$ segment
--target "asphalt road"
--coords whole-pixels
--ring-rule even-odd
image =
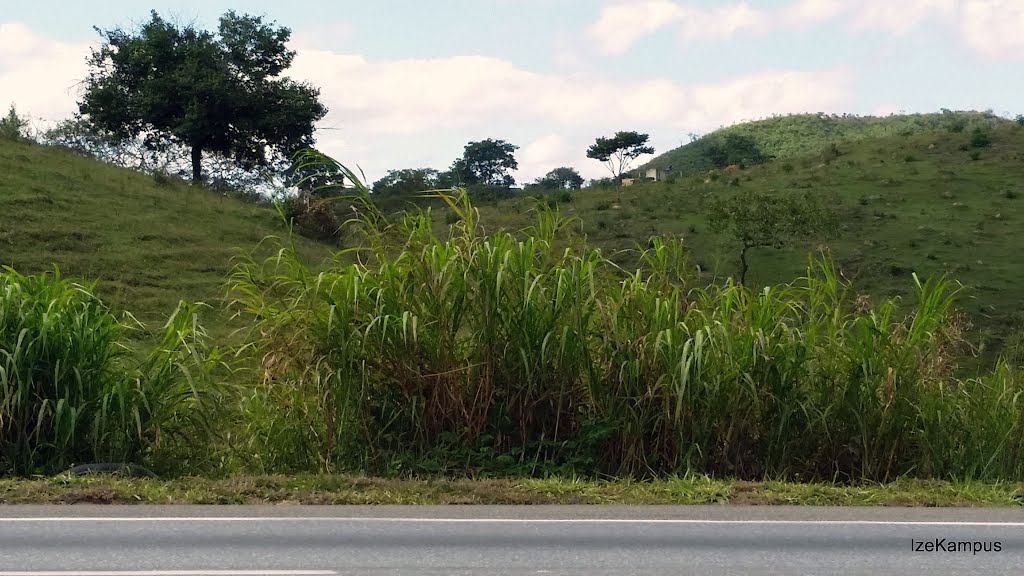
[[[876,576],[903,574],[1024,574],[1024,510],[770,507],[298,507],[0,506],[0,576],[200,576],[322,576],[357,574],[397,576],[482,574],[491,575],[566,574],[578,575],[865,574]]]

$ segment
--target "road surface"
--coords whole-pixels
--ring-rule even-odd
[[[396,576],[431,575],[547,575],[816,574],[1018,574],[1024,572],[1024,510],[706,506],[702,507],[473,507],[465,506],[433,507],[193,506],[0,506],[0,576],[325,576],[357,574]]]

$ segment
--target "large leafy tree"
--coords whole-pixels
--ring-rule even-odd
[[[372,185],[373,192],[382,196],[411,196],[418,193],[441,188],[441,178],[437,170],[426,168],[389,170],[386,175]]]
[[[316,88],[281,76],[292,64],[296,52],[286,49],[291,30],[265,23],[262,18],[228,12],[220,18],[218,34],[168,22],[153,11],[150,20],[135,32],[96,29],[105,40],[101,47],[93,50],[89,60],[90,70],[78,110],[98,128],[124,139],[141,138],[153,149],[183,147],[190,151],[193,182],[202,180],[203,153],[214,153],[231,159],[243,169],[286,166],[291,153],[312,145],[315,123],[327,114]]]
[[[604,162],[617,180],[623,173],[628,170],[632,161],[644,154],[653,154],[655,149],[647,144],[649,135],[631,131],[618,131],[612,138],[600,137],[596,139],[595,143],[588,148],[587,157]]]
[[[568,189],[577,190],[581,188],[584,182],[583,178],[573,167],[559,167],[550,171],[544,176],[536,180],[533,186],[545,189]]]
[[[820,205],[813,195],[768,194],[747,190],[732,196],[713,200],[709,205],[708,216],[712,229],[717,232],[725,232],[739,244],[740,269],[739,282],[745,285],[748,268],[748,253],[751,248],[763,247],[782,248],[796,241],[818,235],[830,235],[836,231],[836,212]]]
[[[509,188],[515,185],[515,181],[508,171],[519,169],[514,154],[518,147],[503,140],[487,139],[482,141],[468,143],[464,148],[464,155],[455,161],[450,171],[455,183],[472,186],[478,185]]]
[[[756,165],[766,163],[769,159],[761,150],[753,139],[745,135],[730,133],[719,141],[710,142],[704,152],[704,156],[713,167],[718,168],[736,164]]]

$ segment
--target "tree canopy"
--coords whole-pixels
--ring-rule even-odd
[[[761,164],[766,162],[770,159],[763,153],[754,140],[748,136],[729,132],[721,141],[713,141],[709,142],[704,154],[711,166],[718,168],[739,164],[752,165]]]
[[[749,268],[747,258],[749,249],[757,247],[767,247],[780,248],[798,239],[834,232],[836,218],[834,212],[821,206],[813,195],[768,194],[745,190],[730,197],[714,199],[709,205],[708,216],[712,229],[717,232],[726,232],[740,244],[740,283],[745,285],[747,272]]]
[[[653,154],[655,149],[647,144],[649,135],[631,131],[618,131],[613,138],[600,137],[596,139],[595,143],[588,148],[587,157],[604,162],[615,178],[620,178],[622,174],[628,170],[632,161],[644,154]]]
[[[464,148],[464,155],[455,161],[451,169],[451,175],[457,184],[468,185],[478,185],[509,188],[515,185],[515,180],[508,172],[519,168],[514,153],[519,147],[502,140],[487,139],[482,141],[468,143]]]
[[[263,22],[262,18],[228,12],[220,18],[218,34],[168,22],[153,11],[150,20],[135,32],[96,29],[105,41],[99,49],[94,49],[88,61],[90,69],[78,110],[96,127],[121,139],[143,138],[147,146],[156,150],[177,146],[189,149],[193,182],[202,180],[203,153],[215,153],[230,159],[244,169],[285,165],[296,150],[312,146],[315,123],[326,115],[327,108],[319,102],[319,89],[280,75],[291,66],[296,53],[286,48],[291,30]]]
[[[372,186],[373,193],[383,196],[410,196],[418,193],[440,188],[441,184],[439,171],[429,168],[389,170],[385,176],[375,182]]]
[[[544,176],[536,180],[532,185],[540,188],[549,189],[580,189],[584,183],[584,179],[573,167],[559,167],[550,171]]]

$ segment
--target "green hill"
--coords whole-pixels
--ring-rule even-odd
[[[691,175],[732,164],[758,164],[751,156],[758,152],[766,158],[784,159],[821,153],[831,146],[863,140],[901,136],[940,131],[952,133],[965,133],[977,128],[990,129],[1013,122],[987,112],[956,112],[945,110],[939,113],[903,115],[883,117],[843,115],[809,114],[785,115],[726,127],[706,135],[688,144],[657,156],[642,167],[667,169],[670,165],[672,174]],[[717,162],[713,151],[716,147],[720,151]]]
[[[64,275],[99,281],[98,294],[115,307],[132,313],[146,324],[165,320],[180,299],[216,303],[237,248],[252,250],[265,235],[285,232],[275,210],[203,189],[196,189],[177,179],[158,178],[105,164],[55,148],[0,140],[0,265],[12,266],[25,274],[49,271],[55,263]],[[298,245],[303,256],[316,263],[329,253],[323,245],[300,239]],[[215,334],[219,332],[216,320],[211,328]]]
[[[719,171],[620,188],[590,188],[560,199],[561,212],[579,218],[588,241],[611,252],[629,248],[658,233],[682,234],[708,280],[719,280],[738,271],[738,253],[732,241],[710,230],[704,214],[707,201],[748,188],[767,193],[812,191],[836,208],[841,222],[840,236],[826,243],[857,290],[876,296],[912,295],[912,272],[922,276],[945,273],[968,286],[959,304],[974,326],[973,337],[984,337],[990,352],[1016,340],[1024,325],[1024,282],[1024,242],[1018,233],[1024,220],[1024,126],[989,118],[988,129],[896,131],[886,136],[863,136],[837,144],[834,159],[816,153],[749,167],[734,173]],[[752,251],[749,281],[757,285],[791,281],[803,273],[810,244],[781,250],[759,249]],[[528,223],[530,202],[523,199],[480,208],[483,223],[514,227]],[[941,119],[934,115],[891,119],[892,125],[912,125],[924,118]],[[757,124],[757,131],[769,138],[768,126],[777,125],[781,119]],[[634,261],[622,255],[623,264]]]
[[[1016,343],[1024,325],[1023,243],[1016,234],[1024,218],[1024,127],[990,115],[970,112],[870,119],[792,116],[727,128],[755,138],[778,159],[733,173],[714,171],[626,187],[592,188],[551,196],[565,214],[577,217],[589,242],[609,252],[630,248],[656,234],[682,234],[707,281],[719,281],[737,271],[738,253],[729,239],[711,231],[704,216],[707,200],[748,188],[763,192],[812,191],[837,208],[842,225],[841,236],[826,243],[858,291],[877,296],[911,295],[913,271],[922,276],[947,272],[968,287],[959,304],[991,351]],[[53,148],[0,141],[0,263],[27,272],[45,271],[56,263],[65,274],[99,280],[101,297],[149,322],[164,319],[179,299],[216,301],[236,248],[253,248],[265,235],[284,232],[274,210],[184,184],[109,166]],[[750,253],[750,281],[756,285],[791,281],[803,272],[809,244],[780,250],[758,249]],[[530,199],[519,198],[479,204],[484,227],[521,227],[533,223]],[[323,244],[299,239],[302,257],[317,263],[330,252]],[[440,228],[451,220],[444,208],[434,212]],[[615,260],[632,265],[632,255],[621,254]],[[825,143],[836,147],[826,153],[815,147]]]

